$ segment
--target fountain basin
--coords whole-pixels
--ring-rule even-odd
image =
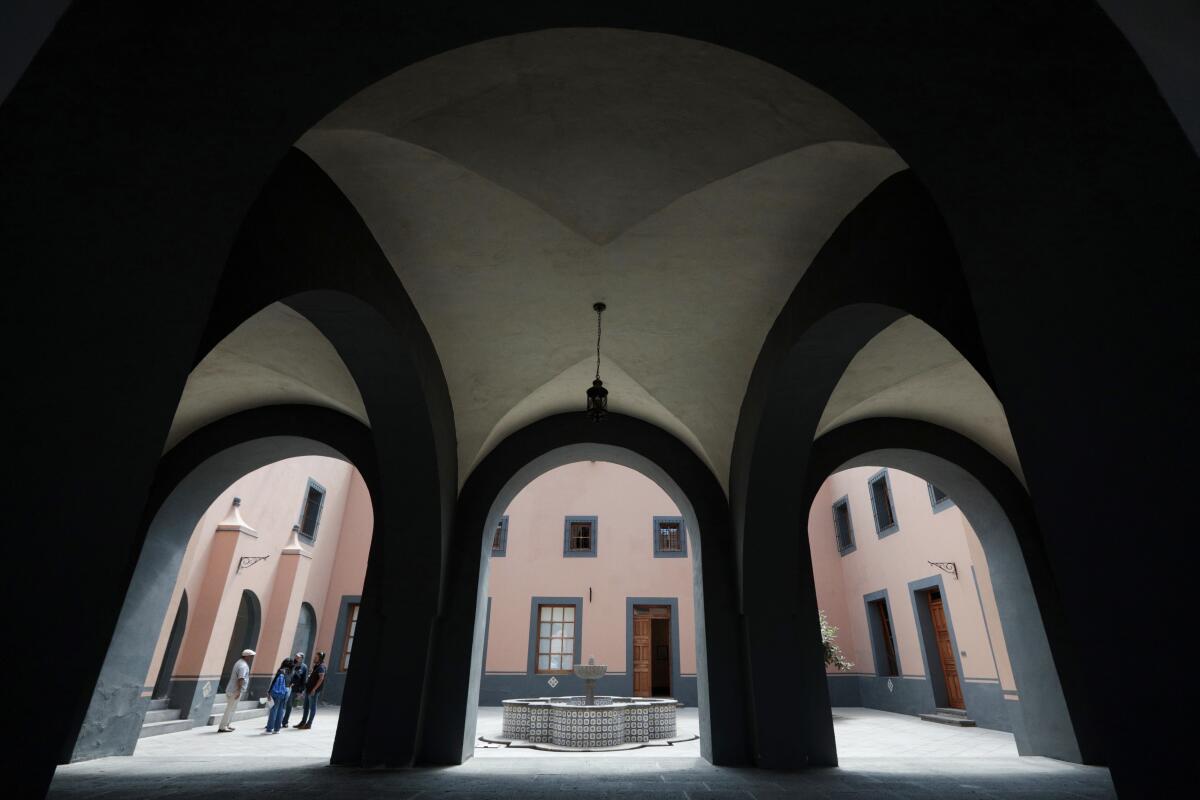
[[[508,740],[552,744],[560,747],[594,749],[676,738],[676,710],[680,703],[672,698],[642,698],[607,696],[596,696],[594,705],[587,705],[583,696],[524,698],[503,701],[503,737]]]

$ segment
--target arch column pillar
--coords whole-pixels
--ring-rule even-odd
[[[273,678],[276,665],[291,654],[292,637],[289,633],[294,632],[299,615],[300,605],[313,557],[298,540],[299,526],[293,526],[289,541],[280,553],[278,566],[275,571],[270,595],[266,607],[255,660],[257,676],[267,675],[268,682]]]
[[[807,511],[797,514],[794,470],[781,465],[756,485],[755,503],[744,519],[743,537],[770,544],[758,547],[743,560],[742,602],[747,691],[751,710],[753,759],[756,766],[773,769],[795,769],[813,766],[834,766],[838,763],[820,633],[818,609],[810,550],[807,545]]]
[[[240,513],[240,498],[235,498],[229,514],[218,526],[210,547],[192,621],[185,634],[176,665],[177,678],[171,684],[170,705],[181,710],[182,716],[203,724],[210,714],[216,696],[224,691],[226,676],[220,675],[228,641],[213,641],[220,620],[236,615],[241,602],[241,592],[229,592],[229,585],[238,572],[239,547],[244,540],[258,540],[257,531],[246,523]]]

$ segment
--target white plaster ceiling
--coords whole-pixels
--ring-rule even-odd
[[[613,410],[645,419],[675,434],[701,457],[724,485],[744,388],[766,333],[809,263],[847,212],[903,163],[863,122],[817,89],[762,62],[703,43],[660,35],[608,30],[559,30],[493,40],[434,57],[369,87],[322,121],[297,144],[330,174],[358,209],[410,294],[433,339],[448,382],[457,425],[460,481],[505,436],[547,415],[581,409],[594,367],[594,300],[606,301],[603,372]],[[1022,475],[1003,410],[985,382],[941,335],[909,316],[880,333],[854,359],[830,399],[816,435],[870,415],[924,419],[970,436]],[[354,381],[328,341],[298,314],[276,303],[239,327],[197,366],[185,390],[167,447],[194,429],[228,413],[276,402],[327,406],[368,422]]]
[[[859,118],[810,85],[765,63],[708,44],[662,35],[610,30],[557,30],[488,41],[428,59],[369,87],[326,118],[297,143],[335,180],[362,215],[401,278],[431,334],[446,374],[456,418],[461,478],[503,437],[541,416],[582,406],[594,348],[593,301],[607,301],[604,345],[606,382],[612,385],[611,405],[660,424],[689,444],[724,484],[742,395],[758,350],[781,306],[838,223],[877,185],[905,165]]]
[[[906,315],[871,339],[850,363],[831,396],[818,426],[817,436],[847,423],[873,417],[894,417],[927,421],[967,436],[1002,461],[1023,483],[1024,477],[1003,406],[982,377],[948,340],[932,328],[914,317]]]
[[[252,316],[220,342],[192,371],[185,386],[164,450],[168,450],[193,431],[222,417],[245,410],[275,404],[301,404],[322,406],[336,410],[369,424],[363,401],[352,376],[331,343],[305,318],[287,306],[275,303]]]

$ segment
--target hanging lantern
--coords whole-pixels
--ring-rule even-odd
[[[592,385],[587,391],[587,413],[590,419],[595,422],[601,421],[607,413],[608,390],[604,387],[600,377],[600,362],[601,316],[606,307],[604,303],[598,302],[592,305],[597,314],[596,374]]]

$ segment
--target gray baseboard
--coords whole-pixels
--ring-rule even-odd
[[[495,706],[508,699],[530,697],[584,695],[584,682],[573,675],[557,675],[557,686],[551,687],[548,683],[549,677],[545,675],[523,673],[513,674],[485,673],[480,685],[479,704],[483,706]],[[627,696],[632,695],[632,675],[606,675],[597,682],[596,694]],[[686,706],[693,707],[698,705],[697,677],[693,676],[679,676],[674,678],[672,696]]]
[[[926,678],[891,677],[891,689],[887,686],[890,678],[872,675],[829,674],[827,678],[830,702],[834,706],[870,708],[913,716],[934,711],[935,703],[932,686]],[[1019,701],[1005,700],[999,682],[964,682],[962,686],[967,715],[980,727],[1014,733],[1020,751],[1024,740],[1023,721]]]

